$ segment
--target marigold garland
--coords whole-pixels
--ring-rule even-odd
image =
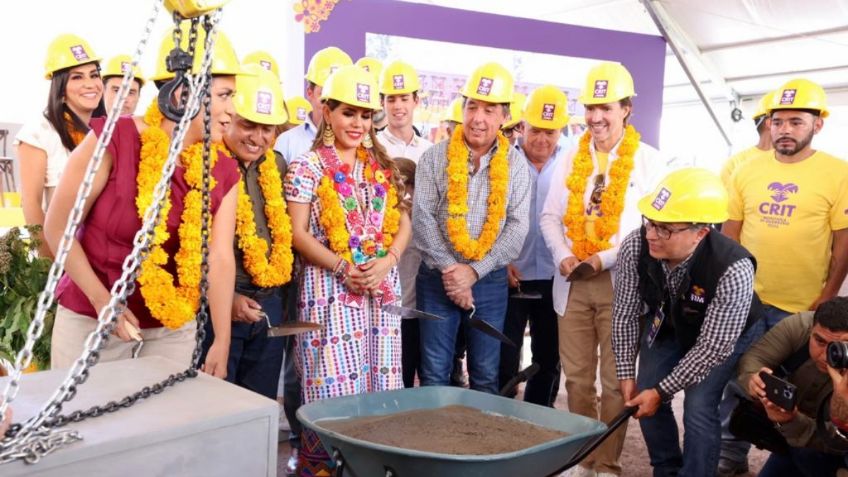
[[[201,188],[203,143],[196,143],[183,150],[180,157],[185,179],[191,188],[184,198],[184,207],[178,232],[180,248],[174,257],[177,271],[178,285],[171,273],[164,269],[170,258],[161,246],[171,237],[167,230],[167,220],[172,204],[168,193],[160,211],[159,220],[148,257],[141,265],[138,280],[142,296],[152,316],[170,329],[177,329],[195,318],[200,298],[201,234],[201,219],[202,197]],[[170,139],[160,126],[163,117],[154,101],[144,116],[144,121],[148,126],[141,134],[141,146],[137,185],[136,205],[139,217],[143,218],[147,208],[153,201],[154,189],[159,179],[168,155]],[[210,154],[210,170],[214,167],[219,151],[224,150],[220,144],[213,144]],[[210,176],[210,194],[217,182]]]
[[[578,259],[583,260],[601,251],[611,248],[610,238],[618,232],[620,219],[624,206],[625,195],[634,163],[633,157],[639,145],[640,135],[632,125],[628,125],[617,151],[617,158],[610,167],[609,176],[609,183],[601,196],[600,208],[601,214],[595,222],[595,238],[589,237],[586,231],[586,214],[584,200],[588,179],[594,169],[590,148],[591,136],[588,130],[581,137],[578,151],[574,157],[572,171],[566,181],[566,186],[569,191],[566,212],[563,217],[567,237],[572,241],[571,250]]]
[[[264,161],[258,167],[259,174],[258,181],[265,203],[264,210],[271,236],[271,252],[268,258],[268,243],[256,234],[255,216],[251,199],[242,180],[239,186],[236,225],[236,233],[239,248],[243,251],[243,265],[255,285],[265,288],[280,286],[290,281],[293,261],[292,244],[292,225],[282,193],[282,181],[273,151],[269,149],[264,156]]]
[[[480,233],[477,239],[472,239],[468,231],[466,216],[469,210],[467,202],[468,188],[468,163],[469,151],[463,140],[463,127],[459,124],[454,130],[448,146],[447,185],[448,217],[446,226],[448,237],[455,250],[467,259],[477,261],[482,259],[491,249],[498,236],[500,223],[506,216],[506,198],[508,193],[509,167],[507,156],[509,148],[509,141],[499,131],[497,138],[497,151],[491,159],[489,167],[489,192],[487,200],[487,216]]]
[[[381,186],[385,188],[385,203],[380,213],[373,206],[373,201],[369,204],[359,204],[357,208],[361,210],[365,217],[361,219],[363,224],[367,222],[372,212],[377,212],[381,217],[382,224],[378,238],[382,244],[381,248],[373,244],[371,248],[359,246],[353,248],[352,243],[360,243],[360,238],[351,234],[348,215],[343,206],[346,198],[336,187],[336,173],[346,174],[344,164],[337,171],[333,164],[325,164],[325,173],[320,180],[317,193],[321,206],[319,222],[326,232],[331,250],[350,262],[359,263],[358,257],[354,257],[362,248],[364,255],[383,257],[399,228],[401,214],[398,208],[398,195],[395,187],[388,178],[391,171],[379,169],[374,160],[370,158],[367,150],[360,146],[357,150],[357,160],[365,164],[364,177],[374,188]]]
[[[88,132],[81,131],[77,129],[71,116],[69,112],[65,112],[63,115],[65,122],[67,130],[74,144],[78,146],[83,140]]]

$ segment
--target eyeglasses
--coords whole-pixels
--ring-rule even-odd
[[[693,224],[685,227],[675,228],[657,223],[648,219],[643,215],[642,222],[647,232],[653,230],[659,239],[664,240],[669,240],[673,234],[674,234],[695,228],[699,224]]]
[[[590,202],[594,205],[598,205],[601,203],[602,195],[605,190],[605,178],[604,174],[597,174],[594,179],[594,187],[592,193],[590,197]]]

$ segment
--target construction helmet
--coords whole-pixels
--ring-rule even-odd
[[[461,125],[464,121],[463,110],[463,99],[461,96],[457,96],[449,105],[444,114],[443,121],[452,121]]]
[[[288,115],[288,120],[291,124],[298,125],[303,124],[307,119],[308,114],[312,112],[313,110],[312,104],[305,98],[301,96],[294,96],[285,100],[285,103]]]
[[[272,73],[279,79],[279,68],[277,63],[268,52],[261,50],[256,50],[244,56],[242,60],[242,65],[255,64],[259,65],[266,70],[270,71]]]
[[[632,76],[624,66],[616,62],[603,62],[590,70],[587,76],[584,89],[578,101],[585,105],[592,105],[612,103],[625,98],[636,96]]]
[[[567,107],[567,98],[566,94],[556,87],[551,85],[543,85],[534,90],[527,99],[524,106],[523,119],[532,127],[545,129],[558,130],[563,128],[568,124],[569,118]]]
[[[375,78],[378,83],[383,69],[383,65],[381,61],[375,58],[366,56],[359,59],[354,64],[375,76]]]
[[[753,116],[753,119],[756,119],[767,114],[774,97],[776,91],[771,91],[762,96],[759,101],[757,109]]]
[[[285,107],[283,94],[278,77],[258,64],[249,64],[244,67],[244,74],[236,75],[236,94],[232,97],[236,113],[243,118],[258,124],[277,125],[285,123],[288,117]]]
[[[164,5],[167,10],[172,13],[176,12],[184,18],[191,18],[201,16],[221,7],[230,0],[164,0]]]
[[[799,78],[791,80],[776,90],[769,108],[769,113],[781,109],[798,110],[803,109],[819,111],[820,117],[825,118],[829,115],[826,96],[824,89],[818,84],[809,80]]]
[[[310,60],[305,79],[319,86],[323,87],[327,79],[333,71],[341,67],[354,64],[351,59],[344,51],[336,47],[327,47],[315,53]]]
[[[475,69],[466,82],[461,92],[464,97],[487,102],[500,104],[511,103],[513,98],[514,81],[511,73],[498,63],[492,62],[481,65]]]
[[[657,187],[654,192],[642,198],[638,204],[639,212],[649,220],[668,223],[699,223],[716,224],[725,222],[728,218],[728,194],[719,176],[709,170],[701,168],[684,168],[673,172],[666,176]]]
[[[349,105],[374,110],[381,110],[376,82],[374,76],[363,69],[354,65],[341,66],[328,77],[322,89],[321,100],[333,99]]]
[[[210,74],[215,75],[235,75],[242,72],[239,62],[231,43],[228,38],[222,31],[218,30],[215,36]],[[149,79],[155,81],[166,81],[174,78],[175,74],[167,70],[166,59],[174,47],[173,36],[170,30],[164,37],[160,46],[157,62],[156,73]],[[205,49],[206,31],[198,25],[192,69],[192,74],[197,74],[202,64]],[[184,51],[188,50],[190,22],[183,21],[180,26],[182,33],[180,46]]]
[[[410,94],[416,92],[420,89],[419,77],[415,69],[407,63],[400,61],[394,61],[385,68],[382,75],[382,80],[380,84],[380,93],[384,95],[395,95]]]
[[[50,80],[56,71],[81,65],[95,62],[99,62],[102,58],[96,55],[87,41],[75,34],[59,34],[49,45],[45,62],[45,78]]]
[[[112,77],[123,77],[125,73],[132,65],[132,57],[129,55],[119,55],[112,58],[107,62],[105,70],[100,74],[104,81]],[[137,64],[133,71],[134,79],[139,81],[142,87],[144,85],[145,79],[139,66]]]
[[[510,117],[507,122],[500,128],[504,130],[511,128],[518,124],[522,119],[523,108],[527,98],[523,93],[514,92],[513,96],[513,100],[510,104]]]

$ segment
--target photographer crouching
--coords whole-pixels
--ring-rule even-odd
[[[763,477],[788,476],[830,476],[846,466],[843,453],[834,449],[817,430],[816,418],[820,408],[826,408],[826,401],[834,388],[828,371],[827,348],[830,343],[848,341],[848,298],[838,297],[825,302],[814,312],[804,312],[788,317],[775,326],[746,352],[739,361],[739,375],[738,382],[754,401],[761,403],[768,420],[773,424],[773,429],[765,426],[754,430],[750,424],[736,426],[747,427],[750,434],[755,444],[757,438],[770,441],[772,453],[759,475]],[[831,404],[837,406],[834,415],[839,423],[848,422],[848,399],[842,401],[835,398]],[[833,370],[838,389],[845,391],[839,397],[848,398],[848,383],[843,373]]]

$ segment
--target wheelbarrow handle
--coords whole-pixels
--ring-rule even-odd
[[[625,407],[612,421],[608,423],[607,428],[603,433],[586,443],[576,452],[573,455],[568,462],[559,469],[552,473],[549,477],[556,476],[567,470],[577,464],[584,459],[624,423],[637,412],[638,407],[635,406],[631,407]]]

